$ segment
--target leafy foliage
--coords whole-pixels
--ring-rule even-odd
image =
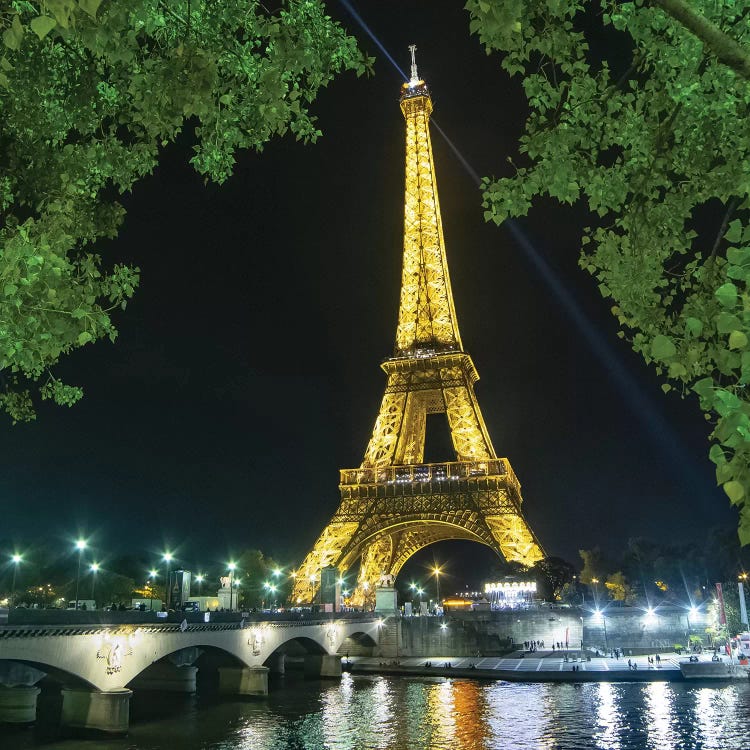
[[[532,566],[529,571],[537,576],[538,580],[542,585],[544,598],[553,601],[558,600],[565,585],[572,583],[575,573],[575,569],[569,562],[557,557],[548,557],[539,561]]]
[[[739,538],[750,544],[750,400],[746,388],[750,379],[750,110],[750,54],[741,42],[750,33],[750,1],[717,3],[706,0],[655,0],[651,3],[604,0],[586,3],[572,0],[468,0],[472,29],[488,49],[504,52],[501,65],[511,76],[521,76],[530,112],[520,144],[520,157],[514,177],[483,180],[485,219],[501,224],[506,218],[526,215],[536,197],[549,196],[565,204],[585,204],[591,220],[582,233],[580,264],[596,278],[602,295],[615,300],[611,310],[621,325],[621,333],[664,380],[663,391],[678,387],[683,396],[694,392],[712,428],[710,458],[717,466],[717,479],[740,512]]]
[[[309,109],[319,90],[343,69],[362,73],[371,66],[351,38],[325,14],[321,0],[287,0],[276,13],[255,0],[12,0],[0,0],[0,333],[0,405],[15,421],[32,419],[35,413],[29,385],[38,383],[41,397],[69,406],[80,398],[83,390],[61,383],[50,371],[62,355],[106,337],[113,341],[117,334],[112,312],[126,306],[138,285],[140,269],[114,262],[105,269],[100,253],[117,233],[125,212],[115,199],[154,169],[161,147],[174,140],[187,123],[195,126],[196,144],[191,162],[199,173],[221,184],[231,175],[237,149],[261,149],[269,139],[289,132],[307,143],[320,135]]]

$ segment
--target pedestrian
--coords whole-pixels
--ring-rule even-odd
[[[628,659],[628,665],[629,669],[632,669],[632,663],[631,659]]]

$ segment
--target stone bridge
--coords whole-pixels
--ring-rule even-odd
[[[160,690],[189,693],[195,691],[198,668],[218,671],[218,690],[227,695],[267,695],[269,671],[283,673],[287,656],[303,662],[306,675],[317,677],[338,677],[341,673],[341,653],[357,653],[378,645],[382,622],[372,615],[355,619],[324,619],[223,622],[167,622],[0,626],[0,722],[25,722],[34,721],[39,681],[45,678],[62,684],[62,724],[67,726],[119,733],[127,731],[132,690]]]

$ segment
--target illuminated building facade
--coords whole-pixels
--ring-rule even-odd
[[[497,457],[473,389],[478,376],[470,355],[463,350],[451,291],[428,121],[433,107],[428,87],[418,76],[412,47],[411,80],[403,85],[399,104],[406,121],[406,167],[403,266],[399,313],[394,356],[381,365],[389,379],[361,467],[340,471],[340,506],[297,571],[292,598],[295,603],[313,602],[323,569],[333,565],[343,573],[360,562],[358,581],[351,601],[357,606],[374,601],[374,589],[382,579],[394,579],[407,560],[421,548],[442,540],[467,539],[487,545],[507,560],[530,565],[542,558],[544,553],[522,514],[520,485],[507,458]],[[429,414],[446,414],[456,459],[442,463],[424,463],[425,431]]]

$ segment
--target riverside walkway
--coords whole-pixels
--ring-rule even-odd
[[[684,677],[680,669],[680,661],[687,661],[687,656],[679,656],[673,653],[660,654],[660,665],[650,664],[647,656],[627,656],[616,659],[609,657],[590,657],[570,656],[567,662],[560,652],[538,651],[520,658],[518,654],[501,657],[404,657],[387,659],[376,657],[352,657],[344,662],[344,668],[354,673],[406,674],[424,676],[463,677],[512,681],[539,682],[557,682],[628,681],[646,682],[659,681],[682,681]],[[703,655],[701,661],[711,662],[711,657]],[[635,668],[629,667],[628,660]]]

